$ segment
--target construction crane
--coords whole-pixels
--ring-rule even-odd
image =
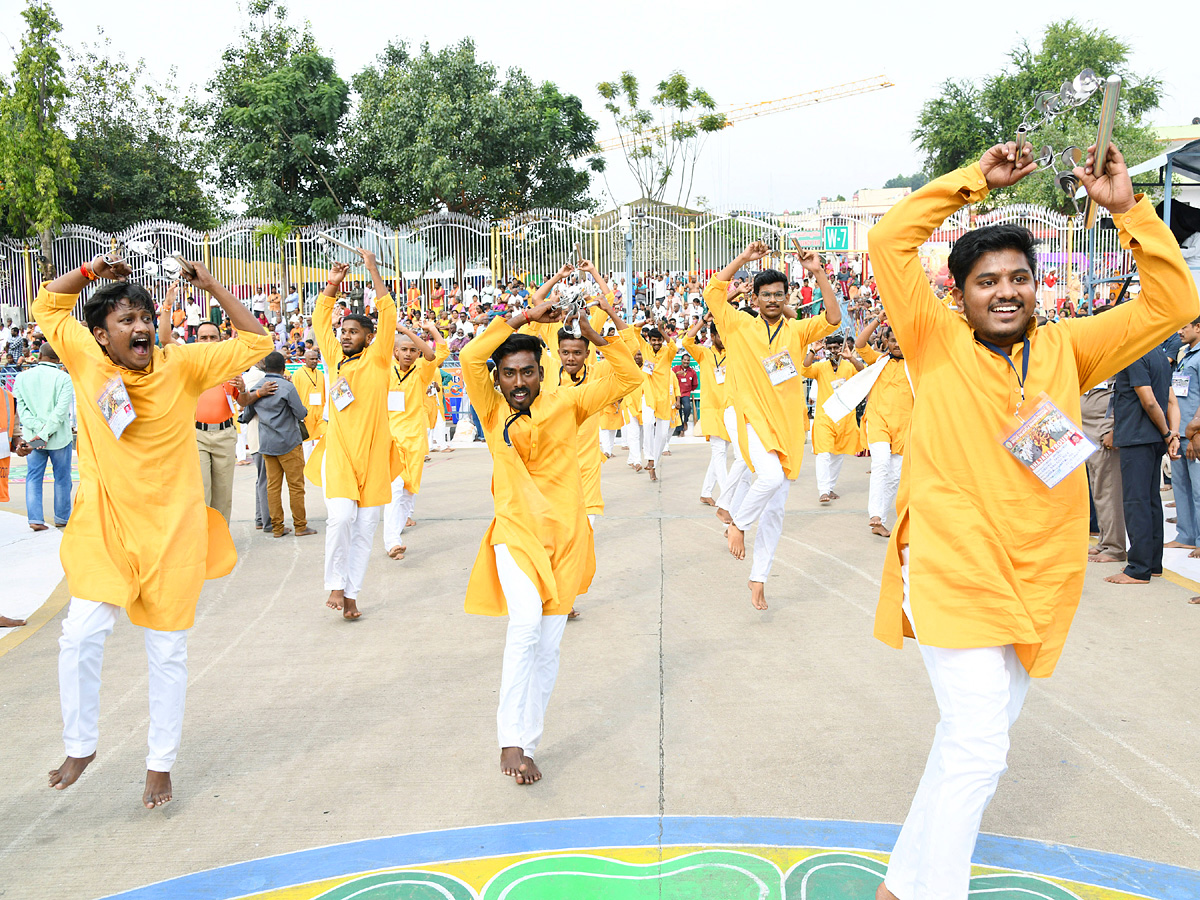
[[[725,127],[730,127],[738,122],[799,108],[885,89],[895,86],[884,75],[867,78],[773,100],[746,104],[729,109],[724,113],[726,120]],[[617,137],[598,142],[596,152],[605,153],[622,147],[623,138]],[[641,137],[625,136],[625,141],[642,141],[663,130],[655,129]],[[700,120],[696,119],[690,122],[695,124]]]

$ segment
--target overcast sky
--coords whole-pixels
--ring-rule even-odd
[[[720,107],[777,98],[876,75],[885,75],[896,87],[737,125],[708,140],[697,173],[695,190],[715,207],[778,210],[809,208],[820,198],[882,185],[890,176],[917,171],[921,160],[909,137],[920,106],[945,79],[982,76],[1002,67],[1007,50],[1022,36],[1036,43],[1046,23],[1077,13],[1081,6],[1056,0],[1035,4],[852,2],[809,4],[771,0],[749,3],[691,0],[687,3],[617,0],[588,4],[561,2],[486,2],[380,3],[373,0],[291,0],[292,20],[310,20],[322,49],[335,58],[340,75],[348,80],[392,39],[441,47],[471,36],[481,57],[503,70],[513,65],[580,97],[589,113],[600,122],[599,138],[616,134],[594,87],[628,69],[649,85],[678,68],[712,94]],[[238,0],[212,0],[200,5],[130,0],[107,5],[88,0],[52,0],[68,45],[94,40],[100,26],[127,57],[144,57],[152,74],[177,66],[181,84],[202,88],[227,44],[239,34],[247,18]],[[1196,31],[1183,17],[1171,24],[1152,16],[1153,3],[1131,18],[1124,0],[1093,0],[1087,22],[1123,37],[1133,47],[1133,70],[1163,78],[1166,95],[1153,123],[1181,126],[1200,114],[1200,80],[1195,71]],[[23,30],[22,0],[1,0],[0,11],[0,70],[9,71]],[[622,201],[637,195],[619,153],[609,155],[610,185]]]

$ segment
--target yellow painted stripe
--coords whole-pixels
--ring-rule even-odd
[[[1187,578],[1165,568],[1164,569],[1164,579],[1187,589],[1200,596],[1200,583]]]
[[[31,637],[43,626],[50,621],[66,606],[70,599],[70,593],[67,586],[67,579],[64,577],[42,606],[29,617],[25,626],[16,629],[0,642],[0,658]]]

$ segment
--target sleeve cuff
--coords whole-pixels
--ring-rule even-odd
[[[1133,207],[1124,213],[1113,216],[1113,221],[1118,230],[1121,246],[1125,249],[1130,249],[1135,239],[1135,235],[1138,230],[1154,222],[1162,223],[1148,197],[1144,194],[1137,194],[1137,201]]]
[[[971,165],[959,170],[961,177],[962,188],[968,192],[968,202],[973,203],[981,201],[989,194],[986,178],[979,163],[975,162]]]

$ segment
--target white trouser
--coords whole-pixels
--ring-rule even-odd
[[[493,546],[499,578],[507,605],[509,618],[503,662],[497,717],[499,747],[520,747],[526,755],[532,757],[542,737],[545,714],[558,672],[560,645],[567,619],[566,615],[544,616],[537,588],[517,564],[505,544]]]
[[[59,674],[64,743],[67,757],[82,758],[96,752],[99,736],[99,696],[105,639],[112,631],[121,607],[72,597],[59,642]],[[170,773],[181,743],[187,682],[187,631],[158,631],[144,628],[149,674],[149,721],[147,770]]]
[[[729,442],[715,436],[710,438],[711,451],[710,462],[703,481],[701,493],[702,498],[712,498],[714,486],[718,487],[722,496],[726,493],[727,461],[727,450],[729,446]]]
[[[816,475],[818,494],[822,495],[833,492],[840,474],[845,457],[843,454],[826,453],[816,453]]]
[[[769,575],[775,553],[782,531],[786,502],[791,482],[786,476],[776,452],[767,451],[753,428],[746,423],[747,447],[756,474],[753,483],[730,511],[735,526],[745,533],[757,521],[758,526],[755,538],[749,581],[764,583]],[[736,434],[736,416],[732,408],[726,410],[727,433]],[[733,442],[735,454],[741,460],[741,450],[737,442]]]
[[[307,462],[319,440],[307,440],[302,443],[303,459]]]
[[[430,449],[439,450],[448,444],[448,434],[444,416],[439,415],[437,418],[433,427],[427,430],[428,434]]]
[[[642,425],[635,419],[629,418],[621,431],[625,437],[626,444],[629,448],[628,459],[629,464],[641,464],[643,460],[642,451]]]
[[[919,645],[941,714],[927,765],[891,857],[885,880],[888,889],[902,900],[967,900],[971,861],[983,814],[1006,768],[1010,729],[1021,711],[1030,680],[1012,645],[964,649],[948,649]],[[904,610],[912,623],[908,577],[908,548],[903,549]],[[913,631],[919,635],[920,624],[913,622]]]
[[[388,551],[403,544],[401,539],[408,520],[414,511],[416,495],[405,488],[403,478],[399,476],[393,480],[391,501],[385,506],[383,515],[384,527],[384,548]]]
[[[599,433],[599,437],[601,449],[606,456],[610,456],[614,455],[616,440],[616,430],[601,429]]]
[[[647,465],[651,463],[657,465],[665,448],[670,432],[670,420],[656,418],[652,409],[643,404],[642,417],[643,452]]]
[[[889,513],[893,509],[898,491],[903,457],[899,454],[892,454],[889,442],[878,442],[869,444],[871,459],[871,470],[869,486],[868,513],[870,518],[878,517],[882,524],[886,525]]]

